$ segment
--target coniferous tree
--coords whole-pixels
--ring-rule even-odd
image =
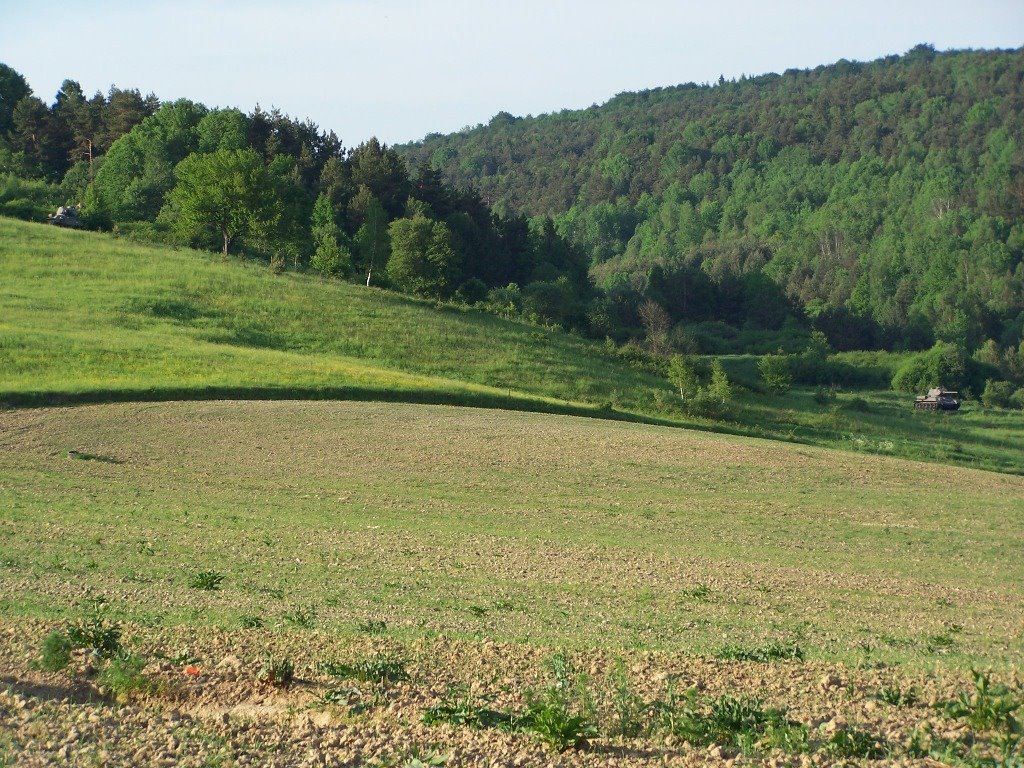
[[[333,207],[327,194],[321,193],[317,199],[312,211],[311,230],[314,250],[311,260],[311,266],[326,277],[344,275],[351,269],[351,253],[348,247],[341,242],[342,235],[335,221]]]

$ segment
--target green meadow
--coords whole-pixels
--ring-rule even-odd
[[[884,390],[847,391],[820,405],[806,387],[781,396],[759,394],[755,357],[724,358],[736,395],[731,412],[720,422],[687,418],[677,407],[674,393],[665,378],[630,366],[600,343],[458,306],[416,300],[385,291],[301,274],[274,275],[261,263],[222,259],[207,253],[148,246],[100,234],[75,232],[0,218],[0,401],[12,405],[209,398],[386,400],[524,409],[657,422],[1015,473],[1024,472],[1024,413],[967,405],[956,415],[914,413],[908,396]],[[844,358],[886,373],[899,358],[861,355]]]

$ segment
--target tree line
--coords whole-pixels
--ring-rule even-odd
[[[0,211],[38,220],[55,204],[80,204],[85,225],[151,241],[179,243],[264,258],[276,269],[314,269],[327,276],[356,280],[426,297],[495,305],[499,309],[566,326],[583,324],[592,293],[585,255],[569,245],[550,220],[495,215],[477,192],[448,184],[434,169],[422,168],[413,175],[399,153],[373,138],[347,150],[335,134],[273,110],[212,109],[187,99],[163,103],[155,96],[115,88],[87,99],[78,83],[66,79],[51,105],[36,97],[20,73],[0,63]]]

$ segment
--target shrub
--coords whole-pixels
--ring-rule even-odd
[[[71,658],[71,652],[75,648],[65,632],[55,631],[46,636],[42,644],[40,666],[46,672],[58,672],[63,670],[69,665]]]
[[[1011,396],[1010,401],[1012,406],[1019,409],[1024,409],[1024,388],[1019,388]]]
[[[294,681],[294,664],[289,658],[277,658],[273,656],[269,656],[264,662],[256,678],[261,681],[276,687],[287,687]]]
[[[898,368],[892,380],[892,389],[907,392],[921,392],[933,387],[941,386],[962,391],[969,389],[976,391],[981,389],[985,371],[990,370],[988,366],[970,358],[962,347],[944,342],[937,342],[929,351],[919,353],[910,358]]]
[[[112,659],[100,675],[97,681],[102,688],[107,690],[117,701],[124,701],[138,695],[149,695],[155,693],[159,686],[142,672],[146,662],[143,658],[129,654],[125,654]]]
[[[1011,407],[1014,394],[1014,386],[1010,382],[987,379],[981,399],[983,404],[986,408],[996,407],[1007,408]]]
[[[511,283],[503,288],[494,288],[488,292],[486,302],[488,308],[495,313],[504,316],[516,316],[522,311],[523,299],[519,286],[515,283]]]
[[[453,298],[468,305],[473,305],[484,302],[487,299],[488,291],[486,284],[478,278],[471,278],[460,285]]]
[[[836,399],[836,394],[834,390],[819,386],[815,391],[813,395],[813,398],[816,404],[820,406],[825,406],[832,402]]]
[[[775,394],[784,394],[792,388],[793,378],[789,357],[781,352],[777,354],[770,354],[762,356],[757,364],[762,380],[769,391]]]
[[[849,410],[860,412],[868,412],[871,410],[869,402],[862,397],[854,397],[843,403],[843,407]]]

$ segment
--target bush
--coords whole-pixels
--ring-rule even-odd
[[[816,404],[823,406],[828,405],[836,399],[836,393],[833,389],[828,389],[818,386],[812,396]]]
[[[1007,408],[1011,407],[1013,398],[1015,394],[1014,387],[1010,382],[987,379],[981,399],[983,404],[986,408],[996,407]]]
[[[757,364],[762,380],[769,391],[775,394],[784,394],[792,389],[793,379],[789,356],[782,354],[780,349],[779,354],[770,354],[762,356]]]
[[[64,670],[70,663],[73,646],[72,642],[64,632],[53,631],[43,640],[40,667],[46,672],[58,672]]]
[[[488,292],[486,302],[488,309],[502,316],[516,316],[522,311],[523,299],[519,286],[515,283],[510,283],[506,287],[493,289]]]
[[[145,666],[145,660],[137,656],[126,654],[112,659],[100,675],[97,681],[101,687],[107,690],[117,701],[125,701],[137,695],[149,695],[155,693],[158,689],[157,684],[141,672]]]
[[[979,375],[984,369],[982,364],[970,359],[963,348],[946,342],[937,342],[930,350],[918,354],[911,358],[898,369],[892,380],[892,386],[894,390],[914,393],[928,390],[933,387],[944,387],[962,391],[970,387],[976,391],[980,388]]]
[[[488,291],[486,284],[478,278],[470,278],[461,285],[456,292],[454,298],[463,303],[469,305],[473,305],[484,302],[487,299]]]
[[[0,210],[4,215],[28,221],[45,221],[47,214],[51,212],[48,206],[42,206],[32,201],[25,198],[16,198],[2,203]]]
[[[843,407],[849,410],[860,412],[870,412],[870,405],[868,401],[861,397],[854,397],[843,403]]]
[[[59,186],[36,180],[23,179],[11,173],[0,174],[0,214],[30,221],[45,222],[48,214],[52,214],[64,201],[63,194]]]
[[[613,343],[610,347],[606,346],[606,351],[611,351],[613,358],[622,361],[627,365],[637,370],[665,377],[668,373],[668,364],[664,357],[653,354],[634,341],[630,341],[619,347],[615,347]]]

